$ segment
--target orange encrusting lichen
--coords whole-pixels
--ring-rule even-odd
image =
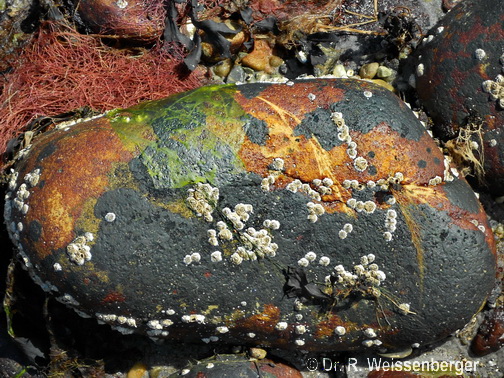
[[[48,255],[60,248],[64,248],[78,235],[74,234],[76,220],[80,218],[84,203],[91,197],[97,198],[106,190],[109,184],[107,174],[115,163],[122,161],[129,161],[132,157],[131,153],[124,149],[120,140],[108,124],[106,119],[96,119],[87,129],[82,131],[77,135],[70,131],[63,137],[59,134],[47,134],[41,138],[51,138],[56,151],[44,158],[44,186],[33,187],[30,201],[30,210],[26,216],[26,224],[36,221],[41,223],[41,235],[39,239],[32,242],[34,247],[42,254]],[[31,160],[32,164],[28,165],[23,175],[34,169],[37,160]],[[40,259],[47,257],[40,255]]]

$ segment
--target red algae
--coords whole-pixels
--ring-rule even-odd
[[[117,49],[104,45],[99,37],[79,34],[69,27],[59,24],[45,23],[25,49],[18,61],[13,64],[13,72],[5,76],[0,95],[0,151],[4,153],[9,140],[18,135],[27,124],[41,116],[54,116],[80,108],[87,107],[100,112],[120,107],[125,108],[147,100],[153,100],[198,87],[203,84],[203,75],[197,72],[189,73],[185,71],[182,62],[184,56],[181,46],[170,45],[171,50],[160,44],[152,49]]]

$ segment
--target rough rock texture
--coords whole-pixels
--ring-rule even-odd
[[[468,184],[456,174],[414,114],[390,92],[368,81],[344,79],[336,80],[307,80],[294,83],[210,86],[122,110],[112,111],[101,117],[42,135],[21,157],[10,179],[4,215],[12,238],[36,282],[83,315],[93,316],[125,333],[136,332],[188,342],[219,342],[315,350],[356,350],[370,347],[384,350],[427,344],[445,337],[463,326],[480,308],[491,289],[495,272],[495,245],[483,211]]]
[[[96,33],[100,33],[106,35],[113,35],[123,39],[145,43],[151,43],[161,37],[164,27],[163,20],[165,16],[162,5],[159,5],[157,1],[133,0],[120,0],[116,1],[110,0],[82,0],[77,3],[77,9],[80,16],[87,26]]]
[[[484,161],[485,177],[490,191],[500,195],[504,194],[504,65],[502,42],[504,38],[504,5],[503,1],[483,0],[466,0],[454,7],[427,35],[421,48],[416,51],[416,85],[420,99],[433,119],[436,132],[445,140],[461,137],[463,141],[472,141],[478,144],[468,150],[458,152],[467,157]]]
[[[4,72],[8,70],[18,57],[21,52],[23,46],[30,37],[30,32],[33,31],[33,25],[30,23],[36,23],[36,16],[34,19],[33,14],[38,9],[38,4],[31,0],[5,0],[0,3],[0,72]]]

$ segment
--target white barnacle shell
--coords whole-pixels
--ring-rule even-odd
[[[378,271],[378,267],[379,268],[377,264],[373,263],[374,264],[370,264],[368,268],[370,269],[368,270],[374,271]]]
[[[159,320],[151,320],[147,322],[147,326],[152,329],[161,329],[164,327],[160,324]]]
[[[323,266],[328,266],[330,263],[330,258],[326,256],[322,256],[319,261],[319,264]]]
[[[357,202],[358,201],[354,198],[350,198],[346,203],[348,207],[355,209]]]
[[[201,257],[200,253],[195,252],[190,255],[191,261],[192,262],[196,263],[200,262],[201,258]]]
[[[284,160],[281,158],[275,158],[272,163],[272,168],[273,170],[282,171],[284,168]]]
[[[25,215],[28,213],[29,209],[29,208],[28,204],[23,204],[21,208],[21,212],[24,216]]]
[[[228,327],[224,326],[219,326],[215,328],[218,333],[225,333],[229,332],[229,331]]]
[[[362,343],[363,346],[368,347],[372,347],[374,344],[373,340],[364,340]]]
[[[307,329],[306,328],[304,325],[297,325],[295,328],[295,333],[298,334],[302,334],[306,333]]]
[[[305,258],[311,262],[313,262],[316,258],[316,254],[314,252],[310,251],[311,252],[306,253]]]
[[[346,330],[345,327],[341,326],[337,326],[334,331],[335,334],[341,336],[342,336],[346,334]]]
[[[372,214],[376,209],[376,205],[373,201],[367,200],[369,201],[364,202],[364,212],[368,214]]]
[[[322,182],[323,185],[329,187],[333,185],[334,184],[333,180],[327,177],[323,179]]]
[[[205,316],[201,314],[194,314],[196,315],[192,315],[192,321],[197,323],[200,324],[204,324],[205,322]]]
[[[209,244],[211,244],[213,246],[217,246],[219,245],[218,241],[216,237],[210,237],[208,240]]]
[[[172,325],[175,323],[170,319],[164,319],[160,321],[160,322],[163,327],[167,327]]]
[[[325,208],[320,204],[315,204],[313,208],[313,213],[318,216],[323,215],[325,212]]]
[[[304,257],[299,260],[298,261],[298,265],[302,267],[306,267],[308,266],[310,261],[306,258]]]
[[[286,322],[278,322],[275,327],[277,330],[282,331],[286,329],[287,329],[288,325],[288,323]]]
[[[474,55],[476,59],[480,61],[484,59],[486,57],[486,53],[483,49],[479,48],[475,50]]]
[[[339,273],[344,273],[345,271],[345,267],[344,269],[343,264],[342,266],[341,264],[336,266],[335,265],[334,270]]]
[[[354,271],[356,274],[361,275],[365,272],[365,269],[363,264],[359,264],[354,266]]]
[[[273,230],[278,230],[280,227],[280,222],[277,220],[271,220],[271,227],[269,227]]]
[[[392,233],[387,231],[383,233],[383,236],[386,241],[391,241],[392,239]]]
[[[424,73],[425,69],[424,64],[421,63],[417,65],[416,69],[416,73],[418,77],[421,77]]]
[[[389,209],[387,212],[386,217],[389,219],[393,219],[397,218],[397,212],[393,209]]]
[[[376,278],[380,281],[384,281],[386,279],[386,275],[383,271],[379,270],[378,269],[375,273],[375,278]]]
[[[343,230],[348,233],[347,234],[352,232],[353,230],[353,225],[349,223],[347,223],[343,226]]]
[[[365,207],[364,206],[364,202],[362,201],[357,201],[355,206],[355,210],[358,212],[362,212],[363,211]]]
[[[183,315],[181,318],[182,322],[186,323],[190,323],[191,321],[191,316],[189,315]]]
[[[112,212],[108,212],[110,213],[107,213],[104,217],[105,220],[110,223],[115,221],[116,219],[116,214]]]
[[[357,150],[355,149],[348,148],[346,151],[348,156],[352,159],[355,159],[357,156]]]
[[[345,179],[342,183],[343,188],[348,189],[351,187],[351,180]]]
[[[236,252],[232,254],[230,258],[231,262],[236,265],[240,265],[242,263],[243,259],[243,257],[238,253]]]
[[[366,337],[373,338],[377,337],[377,335],[373,328],[368,328],[363,331],[363,332]]]
[[[219,232],[219,237],[223,240],[231,240],[233,239],[233,235],[231,231],[228,229],[224,229]]]

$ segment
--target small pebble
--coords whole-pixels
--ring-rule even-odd
[[[261,348],[250,348],[249,350],[249,354],[251,358],[254,358],[260,360],[265,358],[267,354],[267,351]]]
[[[362,78],[367,79],[371,79],[375,77],[377,73],[379,67],[379,63],[373,62],[374,63],[369,63],[362,66],[359,72],[359,74]]]
[[[391,76],[393,71],[387,67],[383,66],[379,66],[377,70],[376,76],[379,78],[383,79],[387,78]]]

